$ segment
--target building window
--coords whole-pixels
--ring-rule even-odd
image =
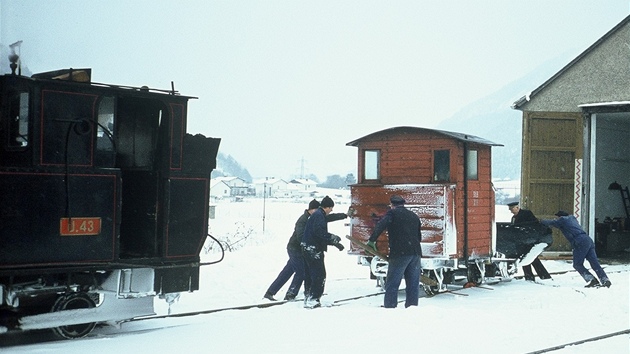
[[[434,150],[434,160],[433,164],[434,174],[434,182],[448,182],[450,179],[450,150]]]
[[[471,150],[467,151],[467,179],[472,180],[477,180],[478,178],[478,151],[476,150]]]
[[[364,180],[376,180],[380,179],[380,150],[364,150]]]

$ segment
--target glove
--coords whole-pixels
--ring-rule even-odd
[[[332,244],[339,243],[341,241],[341,237],[340,237],[336,235],[332,235],[331,233],[331,240]]]
[[[367,246],[375,251],[377,251],[377,249],[374,241],[368,241],[367,244]]]
[[[340,243],[334,243],[333,246],[337,248],[339,251],[343,251],[345,247]]]
[[[347,217],[352,217],[355,213],[356,212],[355,209],[350,206],[347,211],[346,213]]]

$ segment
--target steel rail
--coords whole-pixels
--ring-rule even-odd
[[[626,329],[619,331],[610,333],[598,336],[576,341],[563,344],[527,353],[528,354],[540,354],[562,349],[568,346],[579,345],[600,340],[609,338],[620,335],[626,334],[630,334],[630,329]]]
[[[155,319],[159,319],[181,317],[186,317],[232,310],[244,310],[256,308],[266,308],[281,305],[296,301],[279,300],[281,301],[273,301],[253,304],[224,307],[220,308],[196,311],[163,315],[157,315],[133,318],[122,322],[123,323],[128,322],[132,322]],[[334,300],[332,304],[337,304],[385,294],[382,292],[378,292],[369,294]]]

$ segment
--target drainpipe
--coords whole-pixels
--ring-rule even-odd
[[[464,176],[463,193],[464,216],[463,214],[464,230],[464,257],[466,260],[466,264],[468,264],[468,259],[469,255],[468,248],[468,144],[464,141],[464,156],[463,161],[464,165],[463,172]]]

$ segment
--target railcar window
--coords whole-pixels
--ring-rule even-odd
[[[435,150],[434,153],[434,181],[439,182],[446,182],[450,180],[450,150]]]
[[[28,92],[18,92],[11,97],[9,101],[10,117],[10,135],[8,145],[11,148],[24,148],[28,146],[29,140],[28,134],[29,116],[29,96]]]
[[[113,138],[114,126],[114,97],[104,97],[99,104],[98,113],[97,143],[97,150],[113,151],[113,141],[109,138]]]
[[[468,150],[467,155],[467,179],[472,180],[477,180],[478,178],[478,151],[476,150]]]
[[[380,168],[379,164],[380,158],[380,150],[364,150],[364,180],[376,180],[380,179]]]

